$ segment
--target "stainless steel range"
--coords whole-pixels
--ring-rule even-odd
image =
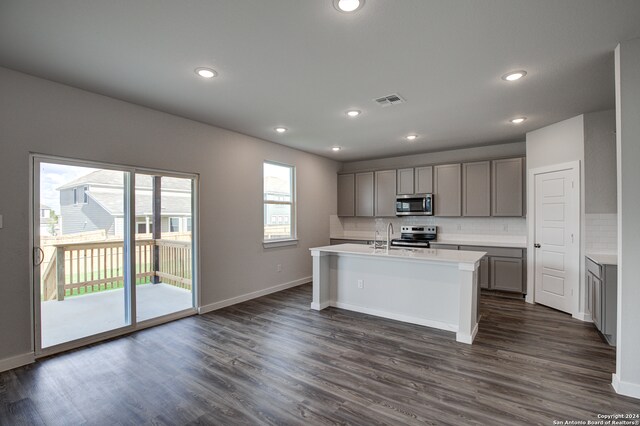
[[[435,241],[437,238],[437,226],[425,226],[416,225],[412,226],[401,226],[401,238],[391,240],[391,246],[401,247],[430,248],[430,241]]]

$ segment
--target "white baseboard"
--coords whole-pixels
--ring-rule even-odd
[[[460,332],[456,333],[456,341],[462,343],[468,344],[472,344],[477,334],[478,330],[478,323],[476,323],[473,330],[472,330],[470,335],[461,333]]]
[[[326,302],[318,303],[312,302],[310,307],[311,307],[312,310],[322,310],[330,306],[332,306],[332,303],[329,301],[324,301]]]
[[[618,375],[614,373],[612,376],[612,385],[615,391],[619,394],[631,397],[640,399],[640,384],[622,381],[620,379]]]
[[[1,359],[0,362],[0,372],[6,371],[26,365],[35,362],[35,356],[33,352],[29,352],[21,355],[14,356],[9,358]]]
[[[430,327],[454,332],[458,332],[458,326],[438,321],[426,319],[399,314],[355,305],[348,304],[341,302],[331,302],[331,306],[344,309],[367,314],[404,322]]]
[[[224,308],[225,307],[240,303],[253,299],[294,287],[311,282],[313,277],[305,277],[303,278],[264,289],[238,296],[210,304],[202,306],[198,309],[198,313],[202,314]]]
[[[586,322],[593,322],[591,314],[588,314],[584,312],[578,312],[577,314],[573,315],[573,318]]]

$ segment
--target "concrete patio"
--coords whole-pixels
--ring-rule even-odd
[[[46,301],[41,303],[42,348],[44,348],[111,330],[125,326],[124,313],[124,289],[117,289],[81,296],[69,297],[62,301]],[[137,322],[162,316],[187,309],[193,307],[191,291],[162,283],[157,284],[145,284],[136,286],[137,310]]]

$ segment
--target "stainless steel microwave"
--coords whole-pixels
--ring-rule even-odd
[[[414,216],[433,215],[433,196],[430,192],[425,194],[401,195],[397,195],[396,200],[396,216]]]

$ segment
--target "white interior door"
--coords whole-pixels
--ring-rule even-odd
[[[575,169],[564,169],[535,175],[535,217],[534,245],[535,271],[535,302],[572,314],[574,310],[574,293],[578,289],[579,249],[578,232],[579,226],[579,209],[576,209],[576,193],[579,189]],[[576,269],[576,259],[578,263]]]

